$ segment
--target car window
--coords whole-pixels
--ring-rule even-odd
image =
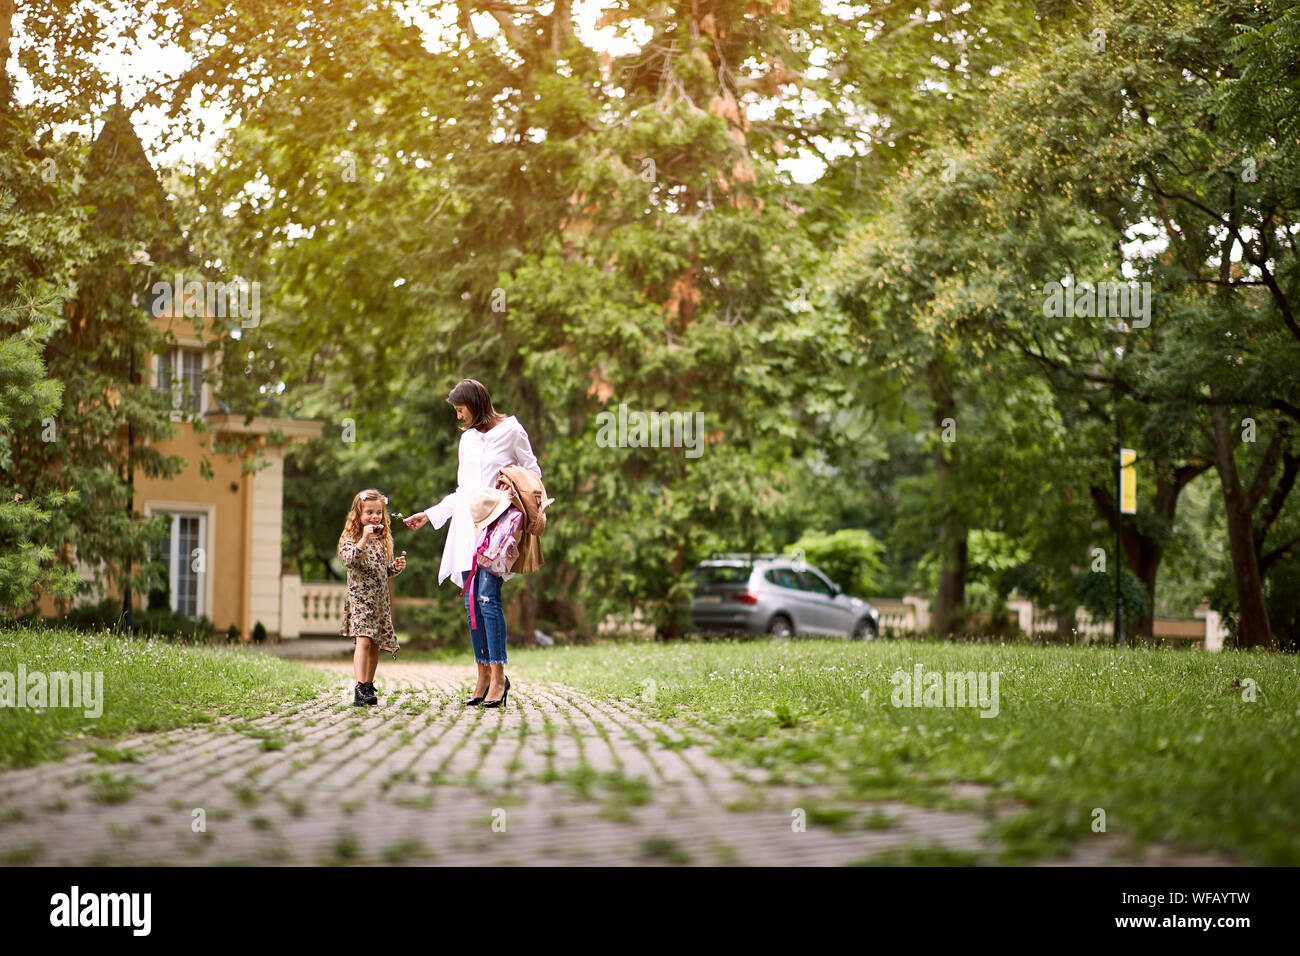
[[[833,597],[834,593],[827,581],[815,572],[809,571],[799,572],[799,576],[802,582],[802,589],[808,591],[829,597]]]
[[[752,569],[749,565],[708,565],[697,567],[694,572],[694,576],[698,585],[732,584],[743,584],[749,581]]]
[[[779,567],[767,570],[764,575],[766,580],[781,587],[798,590],[803,588],[792,569]]]

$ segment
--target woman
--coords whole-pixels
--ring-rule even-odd
[[[467,619],[478,670],[476,687],[466,706],[500,706],[508,687],[504,671],[506,660],[506,624],[500,596],[502,577],[478,566],[475,554],[477,533],[469,505],[476,490],[494,488],[499,470],[515,464],[542,476],[527,434],[515,417],[498,414],[485,387],[476,380],[463,380],[450,392],[447,401],[453,406],[462,429],[457,477],[457,489],[428,510],[405,519],[405,525],[415,530],[430,522],[435,530],[451,519],[439,573],[439,585],[449,577],[466,592]],[[472,592],[479,613],[470,621],[469,602]],[[476,574],[472,588],[465,588],[468,574]]]

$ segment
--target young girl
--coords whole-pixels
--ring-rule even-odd
[[[388,578],[401,572],[406,564],[405,555],[393,559],[393,544],[386,511],[387,498],[374,489],[366,489],[354,497],[338,547],[339,556],[347,571],[347,593],[344,604],[341,636],[354,638],[354,673],[357,682],[354,694],[354,705],[377,705],[377,695],[373,683],[380,649],[390,653],[396,658],[398,646],[392,622]]]

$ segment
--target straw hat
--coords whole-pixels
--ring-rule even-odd
[[[511,500],[509,494],[499,489],[484,487],[475,492],[469,503],[469,509],[476,531],[480,533],[498,517],[510,506]]]

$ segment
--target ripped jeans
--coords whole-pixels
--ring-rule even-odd
[[[483,664],[506,664],[506,623],[501,597],[502,578],[482,567],[477,567],[477,576],[472,591],[476,603],[475,610],[476,626],[470,625],[470,635],[476,661]],[[468,621],[470,591],[465,592],[465,601]]]

